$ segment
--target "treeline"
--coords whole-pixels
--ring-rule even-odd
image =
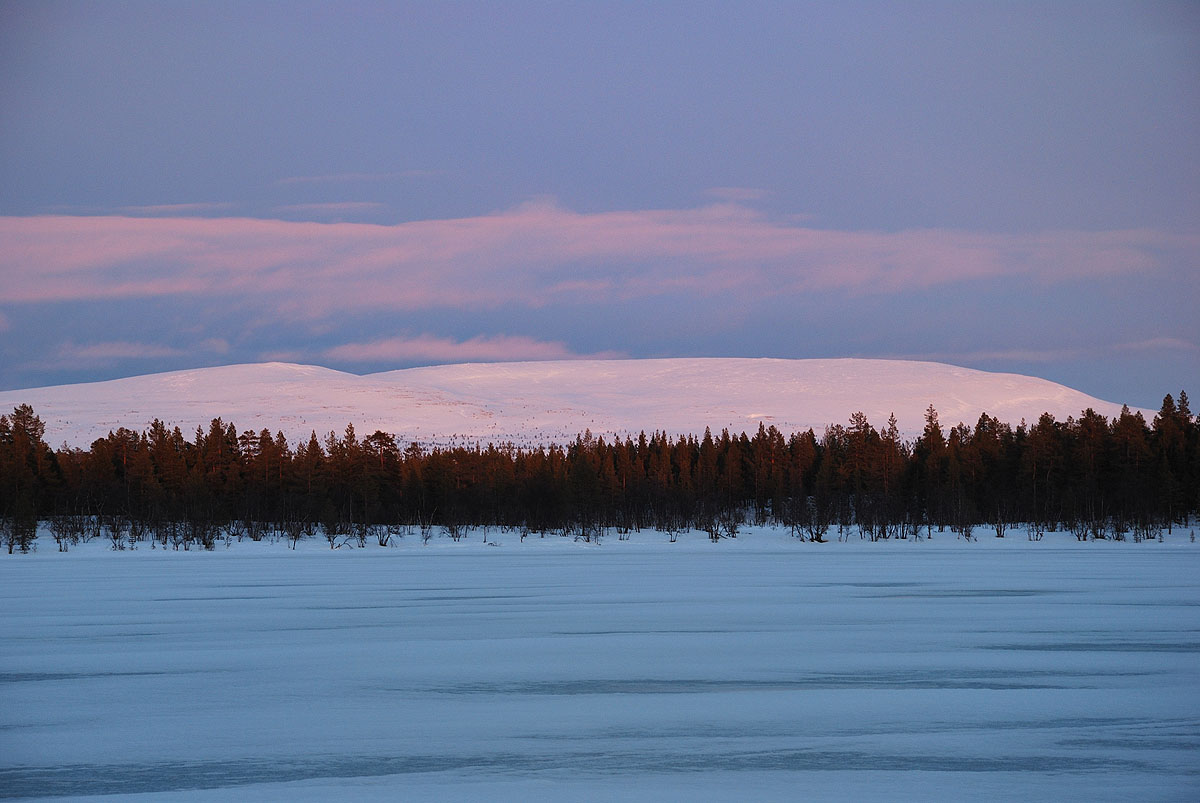
[[[353,428],[292,446],[281,433],[242,431],[218,418],[189,437],[156,421],[143,433],[120,428],[85,449],[48,447],[43,423],[28,405],[0,418],[0,526],[9,551],[29,548],[39,521],[47,522],[61,550],[80,537],[111,536],[115,546],[152,539],[164,545],[210,547],[221,537],[327,537],[331,545],[369,538],[385,545],[398,534],[441,527],[454,539],[473,526],[495,526],[590,539],[607,532],[704,530],[714,540],[735,535],[745,522],[782,525],[801,538],[822,541],[831,528],[855,525],[864,538],[907,538],[949,529],[969,539],[976,528],[987,527],[1001,537],[1013,524],[1028,524],[1031,534],[1068,528],[1079,538],[1143,539],[1186,520],[1200,508],[1200,425],[1182,392],[1177,401],[1169,394],[1151,423],[1126,408],[1112,421],[1090,409],[1061,423],[1049,415],[1015,428],[985,414],[972,426],[943,427],[931,405],[922,435],[913,442],[901,439],[894,418],[878,430],[860,413],[818,435],[811,430],[787,436],[762,424],[755,434],[676,436],[658,433],[609,442],[586,433],[565,446],[421,448],[379,431],[360,439]]]

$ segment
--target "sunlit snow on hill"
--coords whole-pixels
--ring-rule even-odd
[[[102,382],[0,392],[0,411],[28,402],[44,420],[48,443],[84,446],[118,426],[141,431],[156,417],[188,434],[218,416],[244,430],[283,431],[291,442],[344,429],[349,422],[363,435],[379,429],[397,435],[402,442],[543,444],[568,441],[588,429],[596,435],[627,435],[664,430],[672,434],[703,433],[704,429],[754,432],[761,422],[787,433],[813,428],[817,433],[861,410],[880,429],[894,412],[902,434],[912,438],[923,429],[925,408],[933,404],[943,425],[974,424],[983,411],[1013,425],[1048,412],[1061,421],[1089,407],[1111,418],[1121,407],[1043,379],[981,371],[930,362],[852,359],[800,360],[724,358],[679,358],[639,360],[589,360],[447,365],[393,371],[361,376],[315,366],[275,363],[239,365],[163,373]]]

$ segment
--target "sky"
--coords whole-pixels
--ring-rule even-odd
[[[1200,2],[541,3],[0,2],[0,389],[106,379],[168,370],[274,360],[316,364],[359,373],[450,362],[607,357],[858,357],[919,359],[1044,377],[1111,401],[1157,409],[1165,393],[1200,389]]]

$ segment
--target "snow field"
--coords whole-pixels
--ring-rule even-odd
[[[225,366],[47,388],[0,391],[0,411],[10,411],[18,404],[30,404],[45,422],[47,443],[82,447],[120,427],[143,432],[155,417],[189,437],[217,416],[243,430],[284,432],[293,448],[315,432],[320,439],[353,423],[360,438],[378,430],[394,434],[403,444],[474,445],[514,443],[520,445],[567,444],[588,429],[596,435],[637,438],[639,431],[702,435],[704,430],[754,433],[760,424],[775,426],[785,436],[811,428],[820,435],[828,424],[846,424],[851,414],[861,410],[876,429],[883,430],[894,412],[902,436],[913,439],[923,431],[925,409],[932,403],[946,428],[962,422],[973,426],[983,411],[1015,426],[1023,419],[1032,424],[1045,411],[1062,421],[1090,407],[1112,419],[1122,407],[1039,378],[981,371],[928,362],[856,359],[808,359],[676,358],[443,365],[358,376],[321,367],[278,363]]]

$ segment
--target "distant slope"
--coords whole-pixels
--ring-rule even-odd
[[[1061,420],[1090,407],[1111,418],[1121,407],[1048,381],[1014,374],[998,374],[928,362],[853,359],[801,360],[721,358],[679,358],[675,359],[570,361],[444,365],[359,376],[319,367],[277,363],[230,366],[174,372],[92,383],[0,392],[0,412],[29,403],[47,424],[47,442],[83,446],[118,426],[141,431],[156,417],[188,434],[218,416],[244,430],[282,430],[293,443],[315,431],[319,438],[352,422],[361,436],[379,429],[396,434],[402,442],[563,443],[588,428],[595,434],[637,434],[640,430],[700,434],[706,428],[753,432],[762,421],[786,433],[845,422],[854,411],[861,411],[880,429],[893,411],[905,436],[920,434],[925,409],[933,403],[944,426],[975,422],[983,411],[1014,424],[1048,412]]]

